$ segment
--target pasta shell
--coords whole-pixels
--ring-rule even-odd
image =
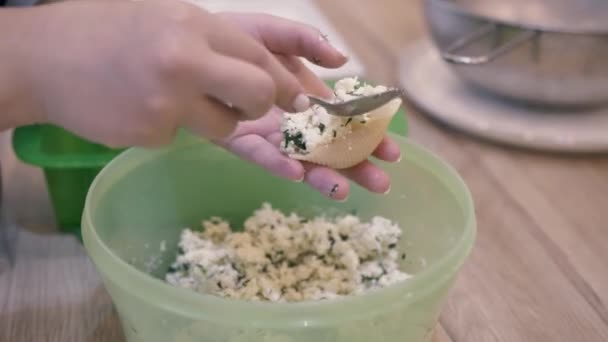
[[[337,138],[329,144],[318,146],[308,154],[289,154],[291,158],[326,166],[336,169],[343,169],[351,167],[365,160],[373,153],[384,137],[391,121],[401,104],[401,99],[395,99],[382,106],[368,113],[369,119],[364,125],[356,121],[352,123],[352,131],[345,135]]]

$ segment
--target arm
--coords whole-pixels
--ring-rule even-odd
[[[0,8],[0,131],[16,126],[34,123],[39,120],[37,110],[30,99],[32,91],[28,88],[26,64],[24,60],[28,55],[28,43],[32,41],[31,32],[28,26],[23,24],[28,22],[29,10],[12,8]]]
[[[378,167],[367,161],[350,169],[338,171],[292,160],[279,151],[280,131],[280,113],[276,107],[289,112],[304,110],[307,105],[297,101],[305,91],[329,95],[329,89],[298,60],[299,56],[325,67],[340,67],[347,59],[330,45],[316,29],[297,23],[267,16],[230,14],[214,15],[184,1],[167,0],[121,1],[93,1],[69,1],[23,9],[0,9],[0,129],[37,122],[54,123],[90,140],[112,146],[157,146],[171,142],[177,128],[184,128],[214,141],[241,157],[260,165],[276,175],[293,180],[303,180],[324,194],[338,200],[347,198],[349,178],[373,192],[386,192],[390,185],[389,177]],[[381,159],[394,162],[399,159],[399,147],[386,138],[374,155]]]
[[[209,138],[223,137],[229,134],[240,120],[254,119],[264,115],[274,104],[288,111],[300,104],[302,89],[297,79],[291,74],[259,43],[232,25],[202,9],[182,1],[149,0],[145,1],[67,1],[35,7],[2,9],[0,15],[0,101],[1,109],[0,129],[35,122],[47,122],[59,125],[90,140],[112,146],[156,146],[170,142],[177,128],[182,127]]]

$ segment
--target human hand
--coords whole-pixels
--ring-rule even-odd
[[[389,187],[388,175],[368,162],[341,172],[292,160],[280,153],[276,134],[265,134],[269,129],[278,134],[278,110],[257,121],[243,122],[233,134],[238,121],[258,119],[276,105],[286,111],[303,110],[293,105],[297,96],[305,91],[322,96],[331,96],[331,91],[297,57],[302,56],[324,67],[338,67],[346,62],[346,58],[331,46],[316,29],[289,21],[262,15],[223,14],[212,15],[192,5],[177,1],[148,0],[140,2],[116,2],[94,1],[71,2],[28,9],[28,21],[38,23],[28,31],[30,43],[22,54],[28,67],[22,77],[28,80],[34,112],[39,113],[38,121],[55,123],[91,140],[111,146],[158,146],[171,141],[178,127],[182,127],[215,141],[243,158],[255,162],[276,174],[294,180],[303,179],[320,191],[338,200],[346,198],[348,191],[348,177],[374,192],[385,192]],[[392,161],[399,158],[398,145],[386,139],[375,154],[382,159]],[[258,141],[255,149],[250,148],[247,142]]]
[[[283,114],[280,109],[275,108],[262,118],[255,121],[241,122],[234,133],[230,137],[216,141],[216,143],[242,158],[260,166],[277,176],[296,181],[304,181],[324,195],[337,200],[345,200],[349,192],[349,178],[368,190],[378,193],[386,193],[390,188],[390,180],[388,175],[380,168],[369,161],[365,161],[351,168],[343,170],[336,170],[321,166],[292,159],[280,151],[279,146],[283,137],[280,131],[280,121]],[[385,138],[373,154],[376,158],[391,162],[400,160],[400,150],[398,145],[389,138]]]
[[[145,1],[93,1],[67,2],[37,7],[16,12],[24,17],[19,20],[28,23],[21,49],[25,67],[22,76],[28,80],[31,108],[40,115],[35,120],[57,124],[91,140],[114,147],[133,146],[158,146],[172,141],[177,129],[182,127],[207,138],[217,139],[225,137],[233,131],[238,121],[258,119],[276,105],[290,111],[306,109],[308,100],[299,96],[304,90],[297,77],[273,56],[264,45],[220,16],[211,14],[196,6],[182,1],[149,0]]]
[[[282,137],[280,126],[282,111],[276,107],[260,120],[239,123],[236,130],[229,138],[215,142],[244,159],[260,165],[275,175],[296,181],[303,180],[322,193],[337,200],[345,200],[349,191],[349,178],[372,192],[384,193],[390,189],[390,179],[384,171],[369,161],[365,161],[351,168],[339,171],[324,167],[291,159],[281,152],[279,147]],[[240,27],[265,45],[298,79],[304,88],[309,92],[320,96],[331,97],[333,92],[299,60],[299,56],[304,57],[316,64],[329,68],[341,66],[346,60],[343,55],[333,48],[318,30],[309,26],[283,19],[265,15],[225,13],[222,16]],[[375,151],[373,156],[386,161],[397,161],[400,157],[400,147],[389,138],[385,138]]]

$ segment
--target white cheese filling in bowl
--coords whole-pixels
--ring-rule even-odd
[[[179,244],[179,253],[165,279],[171,284],[203,293],[245,300],[283,302],[330,299],[342,296],[361,294],[369,290],[382,288],[408,279],[409,275],[399,270],[399,261],[405,258],[405,254],[397,250],[403,232],[398,225],[383,217],[375,216],[368,222],[363,222],[353,214],[331,218],[320,216],[308,220],[294,213],[287,215],[266,203],[246,220],[242,231],[234,232],[227,221],[216,217],[203,221],[203,231],[183,230]]]

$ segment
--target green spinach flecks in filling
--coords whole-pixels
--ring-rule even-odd
[[[326,126],[322,123],[320,123],[318,127],[320,131],[321,134],[323,134],[325,130]]]
[[[307,148],[302,132],[298,132],[294,134],[290,134],[287,130],[282,133],[284,134],[285,148],[287,148],[290,142],[296,147],[301,150],[306,150]]]

